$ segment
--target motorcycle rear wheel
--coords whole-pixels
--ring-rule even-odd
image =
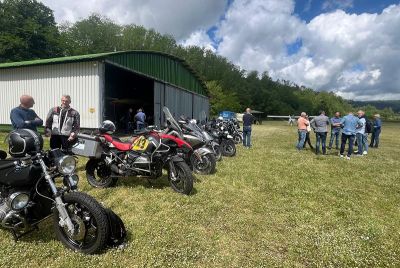
[[[64,195],[63,200],[68,213],[74,225],[77,229],[76,233],[72,235],[68,232],[67,228],[59,226],[59,214],[57,210],[54,210],[54,218],[53,225],[57,238],[67,247],[73,250],[86,254],[95,254],[105,248],[109,234],[109,225],[106,213],[102,206],[92,197],[82,192],[72,192]]]
[[[221,144],[221,148],[222,154],[223,156],[232,157],[236,155],[236,148],[235,143],[231,140],[223,140]]]
[[[196,157],[197,156],[192,155],[191,159],[191,163],[193,168],[193,171],[198,174],[203,174],[203,175],[216,173],[215,172],[216,164],[216,159],[214,154],[211,153],[201,156],[201,160]]]
[[[119,178],[115,178],[111,177],[111,171],[110,167],[106,165],[106,164],[103,160],[99,160],[91,159],[87,162],[86,167],[86,175],[88,183],[92,186],[98,188],[106,188],[115,186]]]
[[[184,162],[174,162],[175,172],[176,170],[176,178],[174,181],[172,178],[171,172],[172,171],[168,170],[168,178],[170,182],[171,188],[175,191],[182,194],[189,195],[191,192],[193,188],[193,184],[194,178],[191,170],[188,165]]]

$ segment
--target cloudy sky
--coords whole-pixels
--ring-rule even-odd
[[[319,90],[333,91],[346,98],[359,100],[400,99],[400,0],[239,0],[62,0],[42,0],[42,2],[54,10],[57,22],[74,21],[84,18],[94,12],[104,15],[121,24],[133,23],[155,29],[160,32],[171,34],[182,44],[204,46],[229,59],[236,64],[247,70],[267,71],[274,79],[284,79]]]

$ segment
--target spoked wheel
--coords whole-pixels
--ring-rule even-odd
[[[54,224],[55,232],[58,238],[64,245],[73,250],[88,254],[93,254],[98,252],[105,247],[109,234],[109,226],[107,216],[102,206],[93,198],[86,194],[79,192],[75,192],[71,193],[65,194],[63,200],[66,206],[65,206],[75,228],[74,232],[70,233],[67,228],[59,225],[59,215],[58,210],[55,210],[54,215]]]
[[[231,157],[235,156],[236,152],[236,148],[235,143],[231,140],[225,140],[221,143],[221,147],[222,155],[225,156]]]
[[[191,160],[192,167],[194,172],[200,174],[213,174],[215,171],[216,163],[216,159],[214,154],[210,153],[209,154],[203,155],[202,154],[201,159],[200,159],[194,155],[192,155]]]
[[[235,144],[240,144],[243,140],[242,136],[239,134],[235,134],[233,138]]]
[[[111,171],[110,167],[106,165],[106,163],[102,160],[91,159],[87,162],[86,167],[86,176],[89,184],[94,187],[99,188],[105,188],[115,186],[116,182],[117,182],[118,178],[113,178],[111,175]]]
[[[172,188],[177,192],[188,195],[190,194],[193,188],[193,184],[194,178],[192,172],[189,167],[185,162],[175,162],[173,163],[175,170],[175,177],[172,177],[172,174],[170,168],[168,171],[168,177]]]

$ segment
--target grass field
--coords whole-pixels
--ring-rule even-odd
[[[211,176],[197,176],[194,193],[190,196],[184,196],[173,192],[165,178],[152,187],[145,180],[133,179],[121,181],[112,189],[93,189],[87,184],[83,169],[85,159],[79,160],[80,189],[92,195],[119,214],[129,230],[129,242],[124,250],[112,249],[96,256],[85,256],[66,249],[56,240],[49,221],[42,224],[40,230],[15,243],[8,232],[0,229],[0,267],[231,267],[327,267],[400,266],[400,175],[399,168],[400,138],[400,124],[385,124],[381,136],[381,145],[379,149],[370,149],[368,156],[347,160],[339,158],[335,149],[327,156],[316,156],[309,150],[298,152],[294,148],[297,137],[296,127],[288,127],[285,122],[267,122],[260,126],[255,126],[253,134],[254,148],[246,150],[239,146],[237,156],[218,163],[216,174]],[[0,135],[0,140],[4,140],[4,135]],[[6,144],[0,144],[4,150]]]

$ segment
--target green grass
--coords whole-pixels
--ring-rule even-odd
[[[86,256],[67,250],[55,238],[50,221],[41,225],[40,231],[31,234],[15,244],[7,231],[1,230],[0,267],[28,266],[33,267],[200,267],[265,267],[280,266],[289,267],[400,266],[400,184],[399,159],[400,141],[399,136],[400,124],[385,124],[381,136],[381,148],[370,150],[368,156],[349,160],[340,159],[335,149],[327,156],[316,157],[309,149],[298,153],[294,148],[297,137],[296,128],[287,126],[285,122],[268,122],[261,126],[255,126],[253,134],[254,147],[248,151],[238,145],[238,155],[233,158],[226,158],[217,165],[217,174],[210,176],[197,176],[194,195],[184,196],[173,192],[164,179],[152,186],[144,180],[134,178],[120,181],[116,187],[111,189],[93,189],[87,184],[83,170],[85,159],[79,160],[80,189],[94,196],[121,216],[129,232],[129,244],[124,250],[111,249],[100,255]]]

